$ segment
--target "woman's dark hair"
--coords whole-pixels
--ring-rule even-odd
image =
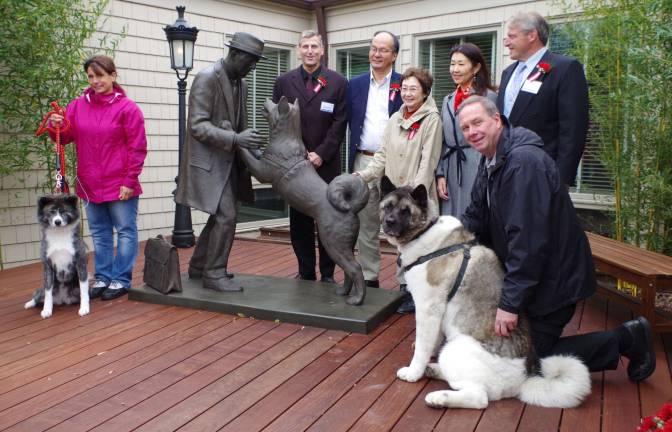
[[[406,70],[401,77],[401,83],[405,80],[411,77],[415,77],[419,82],[425,95],[429,95],[431,91],[433,83],[433,78],[430,71],[426,69],[411,67]]]
[[[91,57],[84,62],[83,68],[86,74],[90,66],[96,74],[101,74],[104,72],[108,74],[116,73],[116,67],[112,58],[104,55],[97,55]],[[115,82],[114,86],[121,88],[121,86]]]
[[[450,53],[450,58],[455,53],[460,53],[467,57],[474,67],[480,64],[480,68],[473,80],[472,86],[476,94],[482,96],[486,94],[486,90],[489,89],[494,91],[495,89],[492,84],[487,64],[479,47],[472,43],[465,43],[454,46]]]

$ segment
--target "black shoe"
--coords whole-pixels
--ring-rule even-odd
[[[365,280],[365,285],[366,287],[375,288],[380,288],[379,281],[380,280]]]
[[[310,277],[304,276],[300,274],[296,274],[298,275],[295,275],[294,279],[301,280],[306,280],[315,281],[316,279],[316,277],[314,276]]]
[[[403,314],[415,313],[415,305],[411,294],[407,290],[406,284],[402,284],[400,287],[400,291],[405,293],[404,300],[398,308],[396,313]]]
[[[636,319],[623,323],[622,326],[629,332],[632,337],[633,342],[629,349],[625,350],[622,354],[630,360],[627,370],[629,379],[633,381],[641,381],[646,379],[654,372],[656,365],[656,358],[652,340],[652,332],[650,324],[646,318],[640,316]]]
[[[326,283],[331,283],[335,284],[336,282],[334,278],[330,276],[324,276],[322,277],[321,278],[321,282]]]
[[[109,287],[102,292],[101,296],[101,300],[105,301],[108,300],[112,300],[120,297],[128,293],[128,288],[121,286],[121,284],[117,282],[112,282]]]
[[[103,292],[107,289],[108,285],[103,281],[94,279],[89,282],[89,298],[94,299],[100,297]]]

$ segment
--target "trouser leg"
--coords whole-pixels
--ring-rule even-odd
[[[102,203],[98,204],[91,202],[86,207],[87,219],[94,246],[94,262],[95,266],[94,273],[94,278],[102,281],[109,285],[113,276],[114,247],[113,236],[113,225],[108,206],[109,203]]]
[[[237,204],[231,182],[228,182],[221,196],[216,215],[211,216],[214,220],[207,235],[207,247],[203,276],[207,278],[215,279],[227,276],[226,271],[228,260],[235,234]]]
[[[290,206],[290,235],[292,246],[298,262],[298,272],[302,279],[316,280],[315,267],[316,260],[315,253],[315,224],[313,219]]]
[[[324,247],[320,236],[318,231],[318,239],[319,259],[319,263],[320,273],[322,278],[329,277],[333,278],[335,267],[335,262],[331,258]]]
[[[114,258],[112,280],[118,281],[126,288],[130,288],[133,268],[138,251],[138,242],[137,219],[139,197],[135,197],[128,200],[110,202],[109,207],[111,219],[117,234],[117,247],[116,254]]]
[[[205,265],[206,258],[208,251],[209,244],[208,240],[212,229],[216,222],[216,218],[214,215],[210,215],[205,226],[198,237],[189,265],[192,268],[202,271]]]
[[[378,280],[380,267],[380,243],[379,239],[380,225],[378,207],[380,198],[379,185],[379,180],[374,180],[368,183],[369,189],[369,199],[366,205],[358,214],[360,226],[357,242],[357,246],[359,253],[357,258],[361,266],[365,280]],[[369,163],[372,157],[360,154],[355,157],[354,171],[362,171]]]
[[[529,319],[533,342],[537,355],[541,358],[553,355],[573,355],[581,359],[591,372],[616,369],[620,358],[618,338],[616,332],[610,330],[606,331],[594,332],[566,337],[560,337],[565,326],[573,316],[576,305],[571,305],[546,315]]]

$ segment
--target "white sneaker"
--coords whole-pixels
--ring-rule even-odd
[[[125,288],[121,282],[117,281],[112,281],[108,287],[107,288],[111,290],[125,289],[123,288]]]
[[[104,281],[96,279],[92,279],[89,284],[89,287],[92,288],[98,289],[105,288],[108,286]]]

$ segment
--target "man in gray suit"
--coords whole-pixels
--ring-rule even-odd
[[[227,272],[227,263],[235,232],[237,201],[253,202],[253,195],[250,175],[237,153],[238,146],[255,150],[264,143],[263,137],[254,130],[246,128],[246,84],[243,79],[263,56],[264,41],[248,33],[238,32],[227,45],[230,49],[227,57],[204,69],[196,75],[190,91],[186,146],[184,156],[180,163],[180,175],[175,202],[201,210],[211,215],[199,237],[189,265],[189,278],[202,278],[204,288],[225,292],[243,290],[233,279],[233,275]]]

